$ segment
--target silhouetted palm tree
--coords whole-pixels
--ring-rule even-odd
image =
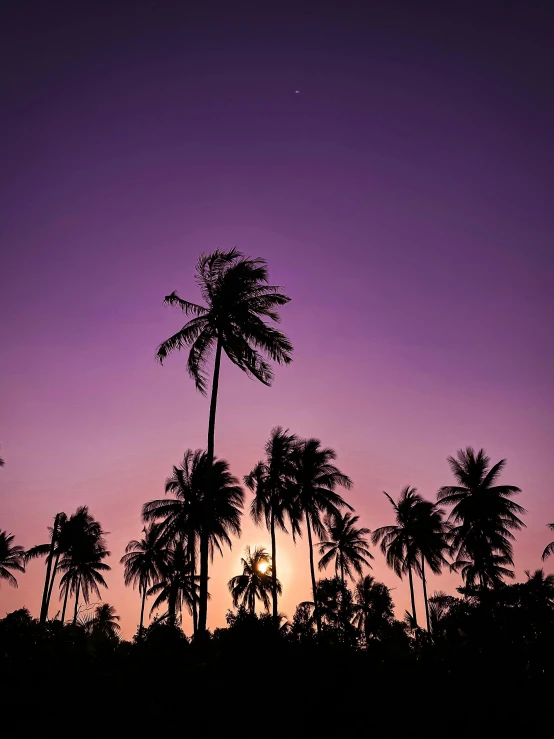
[[[91,635],[106,639],[118,639],[120,635],[121,629],[118,623],[120,617],[116,615],[115,608],[111,605],[107,603],[103,603],[96,606],[93,613],[88,617],[81,619],[81,623]]]
[[[208,431],[207,457],[209,471],[214,457],[214,442],[217,399],[222,350],[233,363],[247,374],[269,386],[273,380],[273,371],[263,355],[278,363],[288,364],[291,360],[292,345],[285,335],[267,323],[267,319],[276,322],[280,320],[277,308],[289,302],[290,298],[282,293],[280,288],[268,285],[268,272],[265,260],[247,258],[235,249],[226,252],[218,250],[211,254],[201,256],[196,267],[196,276],[206,307],[182,299],[174,292],[165,298],[165,303],[180,308],[185,314],[194,316],[182,329],[159,346],[157,356],[161,363],[172,351],[190,347],[187,368],[199,391],[206,395],[208,378],[206,367],[211,354],[215,351]],[[200,582],[199,631],[206,632],[209,554],[208,537],[200,536]]]
[[[140,540],[131,540],[126,547],[125,553],[119,562],[124,565],[124,580],[126,585],[138,586],[141,597],[141,605],[139,629],[139,638],[142,638],[145,602],[148,589],[161,578],[169,558],[168,548],[160,538],[160,526],[151,523],[147,529],[143,529],[145,536]]]
[[[176,627],[181,616],[184,605],[191,614],[194,600],[193,594],[198,590],[197,577],[191,572],[191,565],[184,542],[178,540],[170,550],[167,562],[164,566],[161,579],[150,588],[147,594],[157,596],[150,610],[150,616],[162,603],[167,603],[167,612],[162,617],[167,619],[170,624]]]
[[[374,558],[368,548],[368,543],[365,537],[371,533],[367,527],[355,528],[360,516],[354,516],[348,512],[344,514],[338,513],[325,516],[324,521],[327,538],[319,543],[319,552],[322,556],[318,564],[319,570],[325,569],[334,558],[335,565],[335,575],[340,577],[343,587],[345,587],[345,577],[353,578],[353,571],[362,576],[362,565],[371,566],[368,560]]]
[[[213,559],[215,549],[222,553],[222,545],[232,548],[231,535],[240,536],[241,530],[240,520],[244,498],[244,493],[237,480],[230,472],[228,463],[224,460],[214,459],[210,483],[212,492],[205,505],[205,493],[208,483],[208,454],[201,450],[186,450],[183,462],[179,468],[174,467],[173,474],[166,482],[166,492],[171,492],[175,497],[151,501],[143,506],[142,514],[145,521],[159,520],[160,526],[160,535],[164,541],[181,542],[186,548],[187,556],[191,564],[191,573],[196,573],[196,542],[205,530],[208,544],[208,559]],[[195,625],[195,606],[198,599],[196,589],[192,593],[193,602],[192,607],[193,621]]]
[[[250,613],[255,613],[256,599],[261,601],[266,611],[269,611],[270,601],[269,595],[272,587],[271,566],[270,556],[263,547],[258,547],[252,552],[248,545],[245,550],[245,557],[241,558],[243,573],[232,578],[228,583],[228,587],[233,599],[233,606],[236,607],[240,604],[247,608]],[[277,593],[282,593],[281,584],[277,580]]]
[[[1,467],[5,466],[5,462],[3,458],[1,456],[0,459],[0,467]]]
[[[62,512],[55,515],[53,527],[48,527],[50,534],[50,544],[37,545],[26,551],[26,561],[39,557],[46,556],[46,571],[40,615],[40,623],[45,623],[47,619],[50,600],[53,587],[58,568],[59,559],[64,550],[64,545],[69,542],[68,520],[66,514]]]
[[[367,575],[358,581],[355,588],[354,618],[353,623],[365,636],[366,644],[373,638],[379,638],[388,624],[390,624],[394,618],[393,604],[389,588],[382,583],[378,582],[371,575]]]
[[[64,603],[62,611],[62,624],[64,620],[68,597],[70,593],[75,593],[75,605],[73,623],[77,621],[79,598],[82,593],[85,603],[89,603],[91,591],[100,599],[99,585],[108,587],[101,573],[112,569],[102,561],[111,554],[107,550],[101,525],[88,513],[88,507],[83,506],[68,519],[64,533],[63,552],[57,569],[64,573],[60,581],[61,592],[64,597]]]
[[[542,555],[542,559],[544,560],[548,557],[554,553],[554,541],[552,541],[552,542],[548,544],[544,550]],[[547,524],[548,528],[549,528],[554,531],[554,523],[549,523],[551,524]]]
[[[6,531],[0,530],[0,579],[5,579],[13,587],[18,588],[17,580],[9,570],[21,572],[25,572],[25,552],[22,546],[12,544],[15,538],[13,534],[10,534]]]
[[[457,456],[447,458],[458,485],[441,487],[438,493],[438,500],[453,507],[449,518],[455,525],[452,531],[452,549],[456,557],[453,567],[462,570],[462,577],[478,580],[481,588],[494,587],[508,572],[507,566],[513,565],[512,532],[520,529],[525,525],[519,517],[526,511],[510,498],[522,491],[516,486],[495,484],[506,463],[503,459],[489,469],[490,461],[482,448],[476,455],[472,447],[458,451]]]
[[[295,493],[294,478],[294,451],[297,438],[280,427],[271,430],[269,441],[265,444],[266,460],[260,461],[244,479],[246,486],[255,493],[250,510],[252,519],[259,525],[264,522],[270,533],[271,539],[272,613],[275,624],[279,625],[278,610],[278,597],[276,559],[276,527],[288,534],[287,521],[290,526],[293,538],[301,532],[300,525],[301,513]]]
[[[431,502],[420,498],[415,507],[415,520],[412,534],[415,547],[419,555],[417,564],[415,568],[422,580],[427,629],[430,634],[431,626],[429,612],[425,566],[427,564],[433,573],[438,575],[444,565],[449,565],[444,555],[450,552],[449,540],[450,534],[450,525],[444,521],[444,511]]]
[[[297,442],[294,453],[296,493],[302,514],[305,518],[307,530],[314,609],[318,633],[321,631],[321,620],[318,607],[313,551],[312,531],[320,538],[324,537],[325,531],[322,517],[326,515],[336,515],[343,506],[352,509],[335,490],[338,485],[350,490],[353,482],[332,463],[336,457],[336,453],[331,448],[322,448],[320,440],[313,438]]]
[[[381,551],[385,554],[388,566],[401,578],[403,574],[408,573],[412,608],[412,619],[417,627],[417,618],[413,582],[412,569],[418,569],[418,551],[413,535],[416,527],[417,513],[417,506],[422,500],[414,488],[407,486],[402,490],[397,504],[388,493],[384,492],[393,507],[396,517],[396,525],[385,526],[375,530],[372,535],[372,541],[374,545],[380,542]]]

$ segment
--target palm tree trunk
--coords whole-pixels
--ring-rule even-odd
[[[50,548],[47,560],[46,574],[40,613],[40,623],[42,624],[46,623],[48,603],[48,595],[50,587],[51,571],[55,545],[57,540],[57,531],[60,514],[58,513],[55,517]]]
[[[69,593],[69,584],[68,582],[66,589],[65,595],[64,598],[64,602],[62,611],[61,620],[62,625],[64,624],[65,620],[65,616],[68,599]]]
[[[321,632],[321,621],[318,604],[314,564],[313,551],[311,528],[309,515],[306,513],[306,521],[308,538],[310,562],[310,567],[314,607],[318,636]]]
[[[344,560],[341,554],[340,564],[341,576],[341,585],[342,589],[341,600],[341,617],[345,640],[346,638],[346,633],[347,629],[346,625],[345,604],[345,583],[344,564]]]
[[[139,633],[139,639],[143,639],[143,628],[144,614],[146,594],[147,592],[146,584],[143,584],[142,589],[142,599],[140,616]]]
[[[278,607],[276,560],[276,538],[275,529],[274,512],[272,508],[270,522],[271,546],[271,556],[272,576],[272,580],[271,584],[272,588],[272,614],[275,627],[278,628]]]
[[[421,569],[423,589],[426,616],[427,630],[430,635],[431,632],[429,610],[427,593],[425,572],[424,567],[425,558],[426,557],[422,556]]]
[[[190,549],[191,569],[193,578],[192,597],[192,608],[193,630],[193,635],[196,636],[198,629],[198,607],[196,589],[196,583],[195,579],[196,573],[196,543],[194,535],[192,538],[192,543]]]
[[[57,552],[56,558],[53,570],[51,579],[47,598],[46,609],[46,619],[48,618],[48,614],[49,606],[50,602],[58,566],[60,556],[60,552]]]
[[[75,602],[74,614],[73,621],[73,625],[75,625],[77,620],[78,610],[78,606],[80,590],[81,582],[81,578],[79,577],[77,584]]]
[[[408,571],[409,577],[409,581],[411,597],[412,611],[413,622],[415,627],[417,627],[417,619],[415,603],[414,589],[413,585],[412,570],[411,566],[409,566]]]
[[[204,494],[202,528],[200,538],[200,582],[199,605],[199,618],[198,629],[200,634],[206,633],[207,623],[208,580],[209,570],[209,534],[208,527],[209,499],[212,493],[212,469],[214,457],[214,447],[216,412],[222,345],[221,337],[218,336],[215,358],[209,419],[207,457],[207,475],[206,490]]]

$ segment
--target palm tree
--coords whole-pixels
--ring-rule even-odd
[[[147,595],[157,595],[155,600],[150,610],[150,616],[162,603],[167,603],[168,609],[163,618],[167,618],[169,623],[176,627],[184,605],[192,614],[193,594],[198,589],[197,578],[192,572],[190,560],[184,542],[178,541],[168,552],[168,559],[163,568],[160,580],[149,588]]]
[[[67,538],[68,531],[67,524],[68,520],[66,514],[62,512],[56,514],[53,526],[47,528],[50,532],[50,544],[45,544],[37,545],[26,551],[26,561],[39,557],[46,556],[46,570],[40,614],[40,623],[45,623],[47,619],[50,600],[60,557],[64,549],[64,542],[67,543]]]
[[[443,566],[448,564],[445,554],[450,552],[449,540],[450,534],[450,525],[444,521],[444,511],[432,502],[420,499],[415,506],[415,517],[413,533],[413,541],[419,555],[419,559],[415,568],[422,580],[427,627],[427,631],[431,634],[431,623],[430,619],[425,568],[426,563],[435,576],[440,574]]]
[[[360,576],[362,575],[362,565],[371,566],[366,558],[374,559],[368,548],[366,537],[372,532],[367,528],[355,528],[360,516],[354,516],[347,511],[344,515],[339,512],[325,516],[324,524],[328,538],[319,543],[321,559],[318,564],[319,570],[325,569],[334,558],[335,565],[335,575],[340,577],[343,587],[345,587],[345,577],[353,578],[352,570]]]
[[[422,500],[413,487],[405,486],[401,493],[397,504],[388,493],[384,492],[393,507],[396,518],[396,525],[391,525],[378,528],[372,533],[372,543],[375,545],[380,542],[381,551],[385,554],[387,563],[401,579],[407,571],[409,580],[412,609],[412,620],[417,627],[417,620],[413,582],[412,570],[418,568],[418,550],[415,544],[413,535],[416,523],[418,503]]]
[[[25,552],[22,546],[16,545],[11,545],[15,537],[4,530],[0,530],[0,579],[5,579],[13,587],[18,588],[17,580],[10,571],[11,569],[20,572],[25,572]]]
[[[261,601],[266,611],[269,611],[270,601],[269,595],[272,590],[271,558],[263,547],[256,547],[253,552],[248,545],[245,550],[245,557],[241,558],[243,573],[232,578],[228,583],[228,587],[233,599],[233,606],[236,607],[240,604],[248,609],[251,614],[255,613],[256,598]],[[277,593],[282,594],[281,584],[277,581]]]
[[[292,345],[284,334],[267,323],[267,319],[277,323],[280,319],[277,308],[289,302],[290,298],[281,292],[280,288],[268,285],[268,272],[265,260],[247,258],[235,249],[226,252],[218,250],[199,259],[196,270],[196,278],[206,305],[202,306],[182,299],[174,292],[165,297],[165,303],[180,308],[185,314],[194,316],[179,331],[160,345],[157,351],[157,357],[161,363],[173,351],[190,347],[187,368],[199,391],[206,395],[208,379],[206,368],[211,355],[215,350],[208,429],[207,456],[207,468],[211,472],[214,455],[215,424],[221,357],[223,350],[232,363],[249,375],[270,386],[274,373],[265,357],[280,364],[288,364],[291,360]],[[200,578],[199,631],[204,633],[206,629],[209,556],[209,541],[205,524],[206,535],[200,535]],[[204,517],[208,516],[208,496],[204,496]],[[211,474],[207,484],[211,493]]]
[[[141,597],[141,605],[139,629],[139,638],[143,637],[143,628],[145,601],[148,589],[160,579],[164,570],[168,563],[169,552],[160,537],[160,526],[152,524],[143,530],[145,536],[140,540],[131,540],[126,547],[125,553],[119,562],[124,565],[124,580],[126,585],[138,586]]]
[[[160,537],[165,541],[180,542],[186,545],[187,557],[191,564],[191,573],[196,574],[196,541],[202,538],[202,532],[205,531],[208,545],[208,558],[212,560],[216,549],[221,553],[223,544],[232,549],[231,535],[240,536],[241,532],[240,520],[244,498],[244,493],[237,480],[230,472],[228,462],[214,458],[210,475],[211,495],[206,496],[208,481],[208,454],[201,450],[186,450],[181,467],[173,467],[173,474],[166,482],[166,492],[172,492],[175,497],[151,501],[143,506],[142,514],[144,521],[160,521]],[[193,589],[192,594],[193,602],[192,606],[193,624],[195,625],[195,607],[198,600],[198,593]]]
[[[5,465],[5,463],[4,459],[0,457],[0,467],[6,466]]]
[[[544,550],[542,555],[542,559],[543,561],[548,557],[554,553],[554,541],[552,541],[552,542],[548,544]],[[554,531],[554,523],[549,523],[551,524],[547,524],[548,528],[549,528]]]
[[[354,618],[353,623],[364,635],[367,645],[372,638],[378,638],[382,635],[384,628],[391,623],[394,618],[393,604],[389,588],[382,583],[376,581],[374,577],[367,575],[358,581],[355,588]]]
[[[482,449],[476,454],[470,446],[463,450],[458,450],[456,458],[449,457],[448,462],[458,484],[440,488],[437,497],[442,503],[453,506],[449,518],[455,525],[452,530],[452,550],[455,555],[454,568],[462,569],[462,576],[478,579],[481,589],[492,587],[508,574],[507,566],[513,565],[513,553],[512,542],[515,538],[512,532],[520,529],[525,525],[519,517],[527,511],[510,498],[522,491],[516,486],[495,484],[506,463],[503,459],[490,468],[490,460]]]
[[[331,448],[322,448],[320,440],[313,438],[298,442],[295,447],[294,457],[296,494],[302,515],[305,519],[308,539],[311,578],[314,609],[318,633],[321,633],[321,620],[318,605],[313,553],[312,530],[320,538],[324,537],[325,530],[322,518],[325,514],[336,515],[343,506],[353,510],[335,490],[338,485],[350,490],[353,482],[333,464],[337,454]]]
[[[297,535],[301,535],[300,522],[301,514],[295,494],[294,479],[294,450],[298,438],[279,427],[271,429],[270,437],[265,446],[266,460],[260,461],[244,479],[245,485],[255,493],[250,510],[251,517],[257,525],[265,524],[270,533],[271,541],[272,614],[275,624],[279,625],[276,557],[276,528],[288,533],[287,522],[290,526],[293,538]]]
[[[82,625],[94,636],[98,636],[105,639],[118,639],[120,635],[121,629],[118,623],[120,617],[116,615],[115,608],[111,605],[107,603],[102,603],[95,607],[92,617],[86,618],[81,621]]]
[[[67,523],[62,556],[57,568],[64,573],[60,581],[61,592],[64,597],[64,602],[61,619],[64,624],[68,597],[70,593],[75,593],[75,605],[73,623],[77,621],[79,598],[82,593],[85,603],[89,603],[91,591],[100,599],[99,586],[108,587],[101,573],[112,569],[102,561],[111,554],[106,548],[102,526],[88,513],[88,507],[83,506],[72,515]]]

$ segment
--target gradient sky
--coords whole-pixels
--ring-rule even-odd
[[[260,457],[271,427],[278,424],[337,449],[339,465],[356,483],[348,499],[371,530],[392,521],[383,489],[395,496],[408,483],[430,498],[452,478],[445,458],[464,445],[483,446],[494,460],[508,458],[504,481],[521,486],[528,528],[517,537],[516,576],[538,566],[554,513],[551,473],[554,392],[552,324],[554,121],[554,23],[551,3],[523,2],[442,4],[408,3],[322,3],[312,14],[284,4],[197,3],[197,10],[166,3],[71,4],[19,2],[3,13],[0,49],[2,109],[0,327],[1,364],[0,443],[6,466],[0,473],[0,525],[26,547],[44,541],[55,512],[86,504],[109,532],[112,570],[105,599],[116,606],[127,638],[135,631],[139,613],[139,593],[124,588],[119,559],[128,540],[141,534],[141,503],[163,495],[163,482],[185,449],[205,446],[209,405],[185,374],[185,357],[174,356],[161,368],[154,360],[156,345],[183,324],[181,314],[162,305],[163,296],[175,289],[191,300],[199,299],[192,272],[199,252],[234,246],[268,260],[272,282],[283,285],[293,300],[281,313],[295,347],[293,365],[278,370],[271,390],[249,380],[227,361],[223,362],[215,449],[241,478]],[[231,600],[226,587],[246,544],[269,544],[269,536],[245,519],[242,539],[212,568],[209,626],[222,625]],[[297,602],[310,597],[307,547],[280,537],[279,564],[284,590],[281,608],[291,619]],[[15,590],[0,584],[0,614],[24,605],[38,616],[45,564],[34,562]],[[408,585],[394,577],[377,550],[373,574],[392,588],[400,618],[409,602]],[[458,576],[433,577],[430,587],[455,592]]]

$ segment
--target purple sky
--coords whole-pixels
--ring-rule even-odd
[[[185,374],[183,357],[172,357],[162,369],[153,359],[156,345],[183,324],[180,313],[162,306],[163,296],[172,290],[197,301],[193,270],[199,252],[234,246],[268,260],[272,281],[285,287],[293,302],[283,310],[283,327],[295,344],[294,364],[277,372],[273,389],[260,387],[224,361],[215,449],[241,478],[260,457],[271,426],[280,424],[301,435],[317,436],[338,451],[338,464],[356,483],[348,499],[371,530],[392,521],[382,489],[395,496],[408,483],[430,498],[452,479],[445,458],[468,443],[509,460],[504,480],[522,487],[528,529],[518,537],[516,574],[538,566],[554,515],[550,462],[553,427],[553,245],[554,15],[550,3],[486,3],[487,10],[424,9],[424,5],[385,3],[371,12],[360,3],[326,4],[311,15],[297,7],[198,3],[202,10],[168,9],[177,3],[134,3],[117,9],[20,2],[4,15],[0,48],[2,101],[0,343],[2,350],[0,440],[7,467],[0,472],[0,525],[26,547],[43,541],[54,514],[87,503],[109,532],[112,568],[106,600],[116,605],[128,637],[138,621],[139,595],[123,588],[119,559],[128,540],[140,535],[140,504],[162,494],[164,480],[187,447],[205,446],[208,406]],[[209,624],[222,626],[230,598],[225,587],[246,544],[269,544],[269,536],[245,520],[243,537],[213,570]],[[284,610],[291,618],[296,603],[309,597],[307,548],[280,538]],[[24,605],[38,613],[44,565],[33,562],[16,591],[0,585],[0,613]],[[407,584],[398,580],[375,551],[374,575],[392,587],[400,617],[408,604]],[[460,579],[445,574],[430,586],[453,591]]]

